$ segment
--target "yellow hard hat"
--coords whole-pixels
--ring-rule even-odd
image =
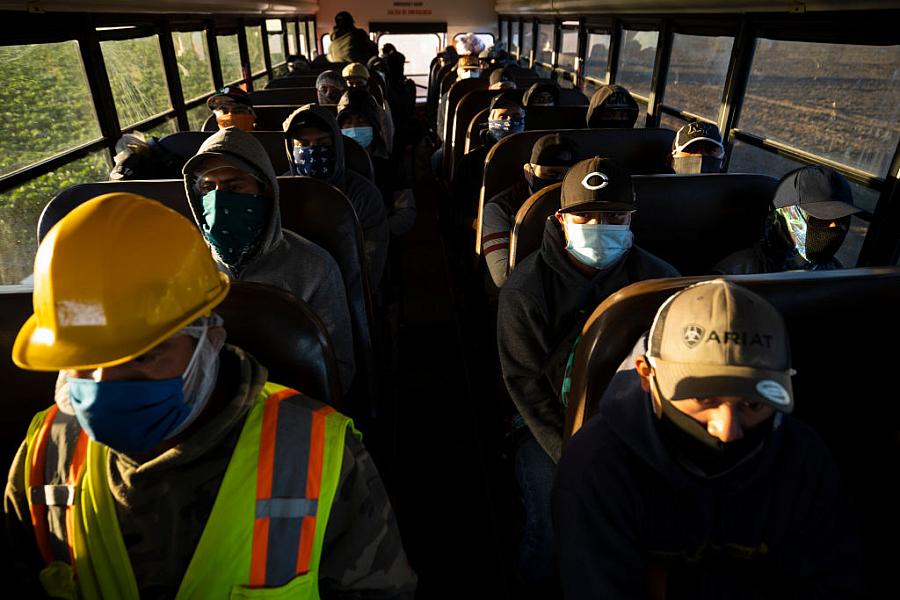
[[[227,276],[217,270],[209,249],[195,225],[176,212],[155,201],[130,193],[112,193],[96,197],[74,209],[50,230],[40,245],[35,259],[33,300],[34,312],[18,333],[12,352],[13,362],[22,369],[45,371],[107,367],[125,363],[146,352],[219,304],[227,295],[230,285]]]

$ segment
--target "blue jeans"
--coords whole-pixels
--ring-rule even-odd
[[[547,585],[555,581],[557,577],[556,558],[554,548],[554,539],[551,518],[551,493],[555,475],[556,465],[533,437],[529,436],[517,449],[515,457],[515,473],[522,498],[525,514],[523,534],[518,550],[516,565],[520,576],[525,583],[531,585]]]

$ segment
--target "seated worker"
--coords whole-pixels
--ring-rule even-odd
[[[328,59],[333,63],[351,62],[364,63],[371,57],[378,54],[378,47],[369,37],[366,31],[356,27],[354,19],[348,11],[340,11],[335,16],[334,26],[331,32],[331,41],[327,53]]]
[[[363,230],[364,248],[370,284],[373,291],[378,289],[387,256],[389,230],[383,200],[377,187],[365,177],[346,168],[343,138],[335,117],[328,110],[309,103],[295,111],[284,122],[287,150],[291,164],[291,174],[318,178],[331,184],[343,192],[353,207]]]
[[[347,88],[344,79],[335,70],[328,70],[320,73],[316,80],[316,86],[318,101],[319,105],[336,105]]]
[[[719,262],[712,270],[717,273],[732,274],[766,273],[796,270],[831,270],[843,268],[836,255],[849,231],[852,215],[861,211],[853,205],[852,193],[848,182],[840,173],[823,166],[806,166],[790,172],[783,177],[776,189],[772,204],[773,209],[766,219],[762,238],[751,247],[737,252]]]
[[[578,159],[578,147],[572,140],[560,134],[548,134],[538,139],[533,148],[529,162],[524,165],[524,179],[505,189],[485,202],[482,217],[482,251],[492,280],[496,287],[501,287],[506,281],[508,272],[510,237],[517,211],[528,198],[548,186],[561,181],[567,171]]]
[[[611,85],[601,84],[592,97],[588,108],[586,121],[588,128],[620,128],[629,129],[633,127],[639,114],[639,108],[627,89],[619,85]]]
[[[287,56],[286,60],[289,73],[300,74],[309,71],[311,67],[309,61],[305,56],[298,54],[292,54]]]
[[[540,82],[532,84],[524,94],[522,100],[526,108],[537,107],[543,106],[548,107],[558,106],[559,102],[560,90],[558,84],[552,82]]]
[[[416,217],[416,207],[412,188],[413,183],[409,174],[405,173],[400,160],[388,154],[384,140],[383,130],[379,121],[376,100],[365,90],[353,89],[344,94],[338,106],[337,120],[343,135],[352,138],[367,150],[372,161],[376,185],[381,193],[386,212],[391,235],[403,235],[412,228]]]
[[[516,478],[523,493],[526,525],[520,550],[519,569],[533,585],[549,583],[555,574],[550,513],[551,484],[561,451],[565,410],[560,401],[560,390],[568,355],[587,318],[600,302],[633,282],[679,275],[672,266],[634,245],[630,224],[636,205],[630,174],[609,159],[595,157],[575,163],[563,178],[560,210],[546,225],[541,248],[516,267],[500,291],[497,322],[498,347],[503,380],[520,416],[514,425],[519,432],[526,426],[525,436],[519,436],[515,459]]]
[[[509,92],[503,92],[493,97],[489,106],[488,129],[482,132],[479,146],[465,154],[455,169],[453,182],[454,196],[459,205],[477,215],[478,196],[482,183],[485,160],[489,151],[498,141],[510,135],[524,131],[525,123],[525,109],[517,97]]]
[[[244,281],[264,283],[285,289],[308,304],[325,325],[334,347],[343,389],[348,390],[355,372],[352,334],[345,288],[338,266],[329,253],[304,237],[282,228],[279,204],[279,188],[275,173],[265,149],[255,137],[236,128],[228,128],[209,137],[183,168],[185,190],[194,218],[209,246],[219,268],[230,277]]]
[[[253,131],[256,127],[256,114],[247,92],[236,86],[226,86],[216,91],[207,101],[207,106],[215,116],[219,129],[224,129],[228,127],[237,127],[245,131]]]
[[[385,43],[382,47],[382,51],[381,56],[386,58],[391,54],[397,51],[395,46],[390,43]]]
[[[699,121],[695,121],[685,125],[679,129],[674,140],[671,158],[673,173],[680,174],[720,173],[725,155],[725,151],[718,127],[710,123]]]
[[[351,63],[344,67],[342,71],[342,76],[346,83],[347,89],[354,89],[356,88],[367,89],[370,76],[368,68],[364,65],[360,63]]]
[[[517,67],[514,65],[506,65],[506,66],[493,70],[490,75],[489,80],[489,89],[493,90],[502,89],[516,89],[517,85],[515,79],[515,75],[517,71]]]
[[[15,597],[100,598],[248,597],[270,593],[308,597],[411,598],[417,581],[407,562],[388,497],[374,465],[350,419],[322,403],[268,380],[267,369],[243,349],[224,344],[227,333],[214,309],[229,293],[229,280],[217,268],[195,225],[161,204],[134,194],[98,196],[76,208],[54,226],[38,248],[34,292],[35,313],[22,327],[13,346],[12,359],[23,370],[60,372],[54,405],[34,417],[11,467],[4,497],[8,533],[15,549],[13,568],[21,580],[4,582]]]
[[[468,54],[460,56],[456,63],[457,80],[480,77],[481,71],[477,55]],[[449,96],[449,87],[439,99],[437,117],[437,132],[439,136],[444,136],[445,120],[446,116],[452,119],[452,115],[445,115]],[[440,81],[436,83],[440,86]]]
[[[562,455],[553,492],[553,513],[562,585],[567,599],[622,598],[688,598],[733,599],[792,598],[857,598],[862,594],[861,543],[841,485],[837,467],[818,433],[789,415],[794,406],[789,336],[779,312],[762,297],[733,283],[720,279],[694,285],[674,295],[659,308],[650,331],[613,379],[599,403],[599,412],[572,438]]]

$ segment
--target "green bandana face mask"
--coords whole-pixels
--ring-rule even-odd
[[[267,220],[270,201],[258,195],[228,191],[214,190],[202,196],[203,218],[203,233],[223,263],[231,267],[239,266],[255,254],[259,247]]]

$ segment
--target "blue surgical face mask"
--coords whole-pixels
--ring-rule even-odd
[[[91,379],[68,378],[70,403],[80,425],[92,439],[120,452],[145,452],[152,449],[178,429],[191,413],[191,407],[184,403],[182,376],[169,379],[133,381],[95,381]]]
[[[480,77],[481,71],[476,69],[467,69],[465,70],[459,70],[458,75],[459,79],[463,79],[476,78]]]
[[[313,177],[329,181],[335,172],[336,162],[336,152],[333,145],[320,145],[293,147],[293,163],[292,167],[294,175]]]
[[[499,119],[495,119],[489,120],[489,133],[498,141],[506,136],[524,131],[525,121],[524,117],[520,116],[516,116],[507,120]]]
[[[372,143],[374,134],[372,126],[367,126],[363,127],[350,127],[341,129],[342,134],[356,141],[364,148],[368,148]]]
[[[579,261],[591,267],[598,269],[604,269],[610,266],[620,259],[633,245],[633,235],[628,225],[594,224],[578,224],[566,223],[565,228],[568,239],[566,249]]]
[[[202,196],[203,218],[203,233],[222,262],[229,266],[239,266],[247,259],[253,256],[259,248],[267,222],[270,201],[258,195],[220,190],[213,190]]]

